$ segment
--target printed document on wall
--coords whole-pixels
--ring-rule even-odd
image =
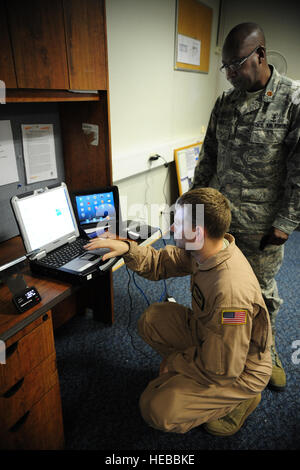
[[[0,123],[0,185],[4,185],[19,181],[14,145],[12,133],[11,124],[9,120],[1,120]]]
[[[192,38],[178,33],[177,54],[177,62],[179,62],[197,66],[200,66],[201,44],[201,41]]]
[[[27,184],[53,179],[57,178],[57,169],[55,152],[55,148],[53,128],[53,124],[26,124],[21,126],[22,128],[23,144],[25,167]]]

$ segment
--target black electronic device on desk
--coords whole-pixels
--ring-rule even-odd
[[[70,193],[71,201],[78,226],[84,231],[89,238],[95,238],[102,235],[106,230],[123,238],[128,238],[136,241],[140,243],[152,236],[158,230],[146,224],[132,220],[123,221],[122,217],[118,187],[115,184],[110,186],[101,187],[85,190],[77,190]]]
[[[74,212],[78,226],[83,230],[89,238],[94,238],[101,235],[104,231],[109,231],[118,235],[120,224],[120,214],[119,195],[118,186],[112,186],[100,187],[87,190],[78,190],[70,192],[70,196]]]
[[[18,311],[18,313],[22,313],[33,307],[41,301],[41,297],[35,286],[28,287],[22,275],[21,270],[27,260],[26,256],[23,256],[12,261],[4,265],[0,266],[0,277],[3,282],[7,285],[10,290],[12,294],[12,300]]]
[[[23,291],[13,296],[13,301],[16,307],[21,314],[41,301],[41,297],[37,290],[34,286],[27,288]]]

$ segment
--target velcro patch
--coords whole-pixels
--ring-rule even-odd
[[[222,324],[233,325],[242,325],[247,323],[247,310],[223,310],[222,313]]]

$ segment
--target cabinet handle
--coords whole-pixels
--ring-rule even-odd
[[[17,432],[26,421],[30,413],[30,410],[29,410],[8,430],[11,432]]]
[[[16,342],[9,346],[6,350],[6,359],[8,359],[17,349],[18,345],[18,341],[16,341]]]
[[[17,382],[8,390],[2,395],[5,398],[9,398],[15,394],[22,386],[24,381],[24,377]]]

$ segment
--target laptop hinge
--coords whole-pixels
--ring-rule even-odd
[[[35,253],[31,256],[29,256],[29,258],[32,262],[34,260],[39,260],[46,256],[46,250],[43,250],[37,253]]]
[[[69,243],[71,243],[75,241],[76,240],[76,236],[74,235],[70,237],[69,237],[67,241]]]

